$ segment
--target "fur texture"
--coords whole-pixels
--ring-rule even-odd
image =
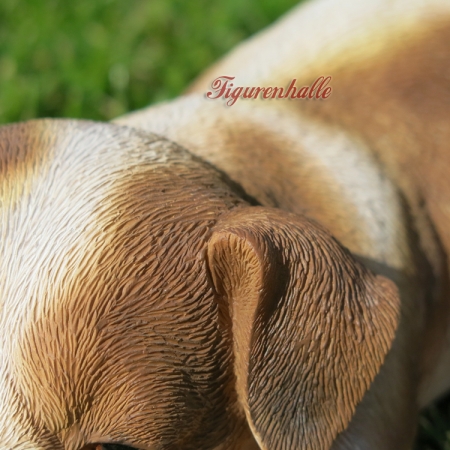
[[[241,46],[198,79],[184,97],[117,119],[115,124],[44,120],[0,128],[0,269],[0,448],[5,450],[94,449],[97,444],[121,444],[144,450],[198,449],[235,450],[399,450],[411,448],[419,408],[450,388],[450,366],[448,276],[450,187],[447,183],[450,91],[448,81],[450,5],[446,0],[344,0],[318,0],[300,6],[271,28]],[[320,75],[332,75],[333,94],[326,101],[239,100],[231,109],[203,97],[215,77],[226,74],[236,76],[236,86],[283,86],[296,77],[298,86],[307,85]]]

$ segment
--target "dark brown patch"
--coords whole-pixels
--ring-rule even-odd
[[[50,124],[43,121],[32,121],[28,122],[4,126],[0,128],[0,173],[2,177],[9,175],[14,172],[19,172],[22,176],[29,172],[36,170],[38,165],[43,163],[57,138],[54,128]]]
[[[347,427],[356,406],[361,400],[378,372],[391,345],[398,325],[400,301],[395,284],[382,277],[373,275],[360,265],[325,231],[303,218],[277,210],[256,207],[234,211],[218,223],[208,248],[209,264],[217,291],[231,306],[239,399],[246,405],[249,420],[267,449],[328,449],[338,433]]]
[[[27,188],[35,176],[46,176],[51,167],[57,149],[65,146],[70,140],[70,134],[63,131],[71,126],[74,132],[78,128],[87,130],[93,124],[87,121],[52,120],[42,119],[4,126],[0,128],[0,184],[1,188],[0,195],[5,198],[11,195],[12,189],[19,196],[18,190]]]
[[[217,308],[206,271],[203,252],[211,229],[222,212],[243,204],[217,172],[192,158],[186,158],[186,152],[172,148],[170,161],[125,168],[122,173],[114,173],[117,182],[97,212],[97,226],[85,237],[89,244],[82,257],[67,248],[70,271],[59,286],[50,286],[46,294],[55,296],[42,302],[50,306],[26,332],[21,345],[22,374],[21,381],[30,395],[29,404],[34,414],[71,449],[97,440],[100,435],[119,443],[143,447],[154,445],[162,449],[208,449],[228,440],[232,448],[233,440],[246,435],[245,423],[235,404],[229,335],[219,325]],[[50,259],[46,264],[50,270],[53,264]]]

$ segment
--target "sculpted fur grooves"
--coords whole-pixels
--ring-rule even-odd
[[[395,287],[391,282],[371,274],[322,229],[303,218],[271,209],[254,207],[251,211],[242,209],[228,214],[220,223],[220,230],[209,244],[210,264],[218,293],[226,297],[232,316],[238,396],[243,404],[261,448],[284,450],[293,448],[306,449],[320,449],[329,447],[339,431],[345,428],[353,414],[353,405],[359,403],[384,359],[384,354],[389,348],[397,325],[398,311]]]
[[[116,443],[146,450],[406,450],[412,447],[419,408],[449,389],[450,337],[448,292],[450,239],[448,124],[450,97],[448,82],[450,4],[445,0],[315,0],[299,7],[268,30],[238,48],[194,83],[187,95],[116,120],[116,125],[80,121],[40,120],[0,128],[0,448],[7,450],[95,450],[95,443]],[[330,71],[334,93],[324,101],[264,101],[239,99],[229,112],[216,100],[208,103],[203,96],[214,78],[229,72],[240,86],[287,85],[295,77],[299,87]],[[151,133],[160,133],[178,145]]]
[[[198,162],[188,153],[163,139],[108,125],[87,123],[37,121],[21,126],[20,147],[28,150],[28,154],[11,151],[8,135],[17,136],[16,126],[2,128],[2,171],[17,181],[13,184],[4,176],[1,193],[3,214],[2,229],[2,330],[2,353],[6,362],[1,368],[14,380],[15,398],[3,401],[21,402],[34,418],[33,427],[40,440],[34,445],[45,446],[55,442],[55,435],[66,448],[80,448],[84,442],[106,434],[113,441],[139,443],[154,441],[165,447],[197,448],[207,434],[213,443],[231,434],[236,425],[233,408],[224,406],[228,399],[226,386],[232,378],[227,361],[230,357],[217,324],[217,310],[202,257],[208,234],[221,212],[243,204],[217,172]],[[28,186],[18,180],[22,176],[32,184],[28,195],[11,196],[10,186]],[[29,238],[53,239],[53,246],[41,241],[42,249],[30,252]],[[6,340],[7,330],[21,329],[17,341]],[[7,443],[12,430],[0,425],[1,441]],[[24,276],[20,286],[11,285],[13,271]],[[71,136],[68,141],[52,142],[52,135]],[[96,164],[91,171],[85,161],[93,158]],[[52,228],[51,236],[42,229],[43,223]],[[26,312],[22,312],[24,296],[28,298]],[[87,210],[94,212],[94,218],[83,215]],[[114,147],[121,147],[121,153],[111,151]],[[75,204],[80,207],[70,210],[66,207]],[[20,439],[14,443],[20,449]]]

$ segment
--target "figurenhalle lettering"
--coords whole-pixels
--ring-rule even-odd
[[[212,90],[206,93],[206,97],[210,99],[216,99],[223,98],[227,99],[226,104],[231,107],[239,98],[248,99],[257,99],[260,95],[264,99],[326,99],[331,95],[332,87],[328,86],[331,80],[331,76],[320,76],[309,86],[304,86],[300,88],[296,87],[296,79],[291,80],[287,88],[267,86],[268,87],[246,87],[236,86],[231,82],[236,78],[233,76],[222,75],[213,80],[211,86]]]

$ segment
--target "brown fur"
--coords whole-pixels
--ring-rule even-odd
[[[432,306],[425,339],[430,341],[424,347],[429,349],[424,353],[424,372],[436,361],[435,351],[446,341],[445,334],[449,324],[442,317],[450,317],[448,291],[448,255],[450,251],[450,236],[448,231],[450,194],[448,175],[450,171],[450,154],[448,150],[450,135],[448,120],[450,113],[450,99],[448,62],[450,57],[450,19],[443,18],[405,32],[392,41],[387,41],[382,51],[358,64],[344,64],[333,71],[333,94],[327,101],[288,102],[288,108],[298,108],[302,113],[328,124],[337,125],[365,141],[401,189],[407,200],[422,248],[433,267],[436,285],[434,300],[437,304]],[[283,80],[277,79],[278,83],[288,82],[288,76]],[[308,84],[308,79],[298,83]]]
[[[362,140],[381,163],[389,177],[395,181],[405,198],[415,232],[433,272],[432,293],[426,300],[430,305],[425,313],[427,322],[422,367],[424,373],[432,371],[439,354],[447,340],[448,321],[442,318],[450,317],[448,293],[449,276],[448,257],[450,250],[450,236],[448,231],[450,192],[448,177],[450,170],[450,155],[448,148],[450,137],[448,122],[450,111],[449,67],[450,49],[450,19],[447,11],[440,13],[436,5],[424,5],[426,12],[431,15],[405,26],[400,19],[398,29],[381,28],[371,35],[370,43],[374,50],[365,42],[356,42],[347,54],[337,52],[330,57],[323,46],[324,62],[318,57],[316,66],[303,67],[300,60],[298,67],[301,76],[282,67],[274,67],[273,74],[263,77],[264,85],[287,85],[292,78],[299,77],[297,86],[308,85],[316,78],[331,70],[333,93],[326,101],[283,101],[269,106],[300,112],[299,121],[307,117],[329,126],[337,127]],[[211,69],[194,84],[190,92],[208,91],[211,80],[223,73],[235,73],[237,59],[232,55]],[[329,225],[330,221],[312,212],[311,216],[323,223],[337,234]],[[246,65],[252,68],[252,59],[241,65],[238,70],[245,74]],[[405,6],[405,17],[410,13]],[[253,50],[258,42],[253,42]]]
[[[394,285],[382,277],[374,277],[358,264],[321,230],[303,219],[271,210],[255,208],[236,212],[220,223],[220,231],[214,234],[209,245],[209,262],[217,291],[229,306],[232,322],[238,395],[245,409],[248,420],[261,448],[286,449],[290,448],[313,449],[329,448],[338,433],[347,427],[356,406],[365,394],[380,366],[391,343],[397,324],[398,297]]]
[[[195,94],[121,118],[116,122],[164,135],[189,149],[199,158],[160,137],[124,127],[72,121],[36,121],[0,129],[1,268],[0,311],[2,365],[0,369],[0,440],[5,449],[95,449],[98,443],[118,443],[142,449],[337,450],[360,448],[378,450],[410,449],[419,407],[450,387],[446,369],[450,367],[448,279],[448,173],[449,109],[448,69],[450,36],[444,1],[435,0],[425,21],[418,20],[422,1],[414,0],[386,29],[371,27],[372,16],[365,17],[347,0],[342,8],[350,8],[349,33],[359,37],[339,50],[339,37],[326,37],[327,23],[321,23],[324,44],[315,61],[305,50],[305,65],[293,54],[286,65],[277,66],[279,46],[301,38],[315,2],[291,13],[300,26],[278,25],[212,68],[190,90],[205,93],[214,77],[225,73],[248,76],[252,85],[286,85],[294,77],[302,86],[331,69],[333,93],[326,101],[256,101],[226,109]],[[370,0],[381,8],[372,20],[385,13],[381,0]],[[267,48],[267,62],[262,63],[260,48]],[[321,0],[317,4],[335,6],[332,0]],[[363,40],[356,32],[370,30]]]
[[[333,73],[334,94],[329,101],[302,103],[298,105],[304,111],[329,123],[337,124],[360,136],[367,142],[405,194],[413,214],[421,245],[434,267],[435,277],[439,285],[432,314],[427,328],[430,342],[424,356],[428,361],[423,362],[426,368],[435,363],[434,349],[443,345],[448,324],[444,317],[450,317],[448,289],[448,256],[450,252],[450,237],[448,226],[450,219],[450,186],[448,178],[450,171],[450,128],[447,121],[450,116],[449,62],[450,58],[450,20],[443,20],[424,30],[415,30],[415,35],[410,38],[406,37],[391,48],[387,47],[383,54],[359,66],[343,68]]]
[[[40,144],[55,133],[72,145],[56,147],[46,178],[53,178],[53,187],[66,182],[68,168],[59,172],[57,164],[70,153],[76,155],[72,163],[85,159],[87,153],[102,155],[107,145],[130,148],[124,166],[112,154],[92,178],[72,166],[73,175],[91,189],[98,183],[111,183],[107,194],[95,210],[92,227],[88,223],[73,246],[63,247],[56,242],[40,260],[38,266],[32,263],[38,257],[25,240],[33,230],[33,221],[24,221],[6,235],[2,254],[4,265],[20,263],[27,277],[39,276],[41,284],[29,286],[19,299],[3,285],[4,310],[14,316],[13,308],[22,301],[34,306],[30,317],[23,316],[14,354],[7,372],[14,381],[14,394],[22,398],[23,413],[31,415],[33,424],[14,448],[33,443],[42,447],[76,449],[88,442],[107,439],[146,448],[174,447],[197,448],[208,445],[205,436],[214,443],[224,440],[232,448],[232,434],[241,435],[245,427],[233,402],[230,366],[225,336],[218,332],[217,313],[202,254],[209,231],[220,212],[243,203],[217,173],[167,142],[131,135],[129,131],[110,126],[68,122],[40,122],[20,126],[22,145],[30,140]],[[62,234],[78,220],[66,210],[59,216],[54,210],[53,221],[61,220],[56,229]],[[19,208],[47,193],[43,182],[20,200]],[[78,196],[74,193],[60,207],[75,207]],[[3,135],[15,135],[18,126],[2,128]],[[89,140],[98,143],[92,148],[76,146]],[[21,247],[8,252],[8,245],[22,241]],[[2,443],[13,445],[6,435],[2,435]],[[6,421],[13,403],[2,414]],[[196,198],[198,208],[191,208],[191,198]],[[88,203],[94,201],[86,194],[81,201]],[[41,214],[48,212],[41,199]],[[61,257],[65,265],[54,265]],[[36,124],[43,134],[35,135]],[[3,221],[3,232],[9,224]],[[82,207],[72,214],[81,214]],[[2,191],[7,199],[10,192]]]
[[[450,366],[448,339],[449,330],[447,205],[450,189],[447,182],[449,128],[447,124],[450,101],[448,85],[449,11],[444,1],[404,3],[403,12],[378,2],[379,8],[365,16],[348,2],[341,8],[349,17],[346,33],[356,37],[326,35],[327,21],[333,28],[332,12],[338,2],[328,1],[330,10],[320,10],[326,14],[317,25],[317,35],[302,34],[311,22],[312,3],[299,8],[276,26],[240,47],[201,76],[188,91],[205,94],[216,76],[235,75],[234,86],[286,86],[296,77],[298,86],[308,85],[320,75],[332,75],[333,94],[325,101],[250,101],[240,100],[226,112],[218,100],[202,103],[193,96],[122,118],[118,122],[166,134],[225,171],[263,204],[307,215],[325,226],[372,270],[389,276],[399,286],[402,298],[402,320],[397,331],[397,341],[378,377],[359,406],[348,429],[336,441],[333,448],[407,448],[411,446],[417,404],[423,405],[449,388],[448,370]],[[312,142],[309,136],[334,136],[336,149],[342,133],[350,140],[342,147],[355,146],[397,189],[385,207],[390,208],[397,200],[401,211],[394,226],[400,234],[394,254],[384,255],[375,248],[383,242],[370,244],[369,230],[359,214],[366,210],[355,210],[352,195],[341,188],[339,174],[333,178],[317,156],[308,154],[307,143],[320,155],[329,144],[329,140]],[[308,52],[311,40],[317,40],[315,59]],[[291,48],[291,54],[283,53],[283,47]],[[346,43],[339,49],[339,38]],[[297,122],[298,133],[291,131]],[[203,134],[193,131],[202,128]]]
[[[1,191],[3,201],[3,269],[11,271],[2,288],[3,329],[15,338],[1,340],[6,363],[2,368],[1,437],[6,446],[75,449],[97,442],[116,442],[147,449],[166,448],[257,448],[249,429],[262,448],[321,448],[329,445],[348,424],[356,406],[366,392],[392,344],[399,317],[399,298],[392,281],[371,275],[326,233],[309,221],[271,209],[250,207],[219,172],[167,141],[116,126],[66,121],[40,121],[1,129],[7,144],[11,135],[20,135],[19,146],[32,145],[29,151],[49,160],[45,166],[25,165],[36,174],[29,190],[12,204],[5,202],[10,196],[7,178]],[[3,157],[5,168],[13,154],[6,143]],[[58,136],[57,144],[46,149],[44,144],[52,134]],[[292,389],[297,399],[294,409],[289,405]],[[90,172],[88,161],[97,163],[95,172]],[[296,361],[291,370],[286,370],[287,361]],[[15,179],[19,186],[27,180]],[[17,216],[28,219],[15,222]]]

